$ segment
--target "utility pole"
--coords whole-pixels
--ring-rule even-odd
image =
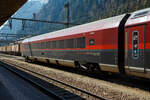
[[[36,20],[36,15],[37,14],[33,13],[33,20]],[[36,26],[33,26],[33,30],[36,30]],[[33,35],[32,34],[32,36],[33,36]]]
[[[36,15],[37,14],[33,13],[33,18],[31,19],[35,20],[36,19]]]
[[[70,6],[69,1],[65,4],[66,12],[66,25],[68,29],[70,25],[69,26],[70,20],[70,8],[69,10]]]
[[[25,20],[22,20],[22,30],[24,30],[25,26]]]
[[[8,21],[9,23],[10,30],[12,30],[12,19],[10,17]]]

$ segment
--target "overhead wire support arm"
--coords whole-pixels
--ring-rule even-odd
[[[21,18],[11,17],[11,19],[18,20],[30,21],[37,22],[42,22],[47,23],[60,24],[66,24],[64,25],[69,24],[65,22],[50,21],[41,20],[31,19]],[[81,25],[79,24],[69,23],[70,25]]]

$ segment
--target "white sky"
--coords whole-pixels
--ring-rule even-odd
[[[30,1],[39,1],[43,3],[46,3],[50,0],[27,0]]]

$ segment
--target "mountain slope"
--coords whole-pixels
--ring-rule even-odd
[[[43,5],[43,3],[36,1],[32,1],[28,2],[16,12],[13,16],[13,17],[20,18],[32,18],[32,14],[34,13],[38,13],[41,9]],[[8,25],[7,21],[3,27],[2,25],[1,32],[4,33],[15,33],[19,30],[21,29],[22,25],[22,21],[14,20],[13,19],[12,26],[12,30],[10,30],[10,28],[6,25]]]
[[[129,12],[133,12],[133,11],[145,8],[150,7],[150,0],[69,0],[70,2],[70,19],[71,23],[83,24],[89,22],[101,19],[118,15]],[[38,15],[38,19],[40,19],[52,21],[58,21],[65,22],[66,20],[65,15],[66,17],[66,13],[64,7],[66,0],[49,0],[49,1],[37,15]],[[28,29],[23,30],[25,31],[20,30],[18,33],[32,33],[37,34],[41,33],[42,34],[47,32],[54,31],[59,29],[66,28],[66,26],[64,25],[40,23],[31,23],[27,25],[32,28]]]

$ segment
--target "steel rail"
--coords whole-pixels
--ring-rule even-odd
[[[101,96],[98,96],[92,93],[77,87],[73,86],[69,84],[67,84],[59,80],[57,80],[53,78],[48,77],[39,73],[29,70],[18,65],[13,64],[13,63],[8,62],[4,61],[6,62],[4,63],[11,64],[12,67],[12,65],[27,71],[38,75],[53,81],[61,84],[65,86],[69,87],[73,89],[81,92],[87,94],[85,95],[91,96],[97,99],[102,100],[109,100]]]
[[[11,72],[20,77],[26,81],[30,83],[34,86],[38,88],[36,89],[38,89],[51,98],[53,98],[57,100],[67,100],[59,96],[55,93],[52,91],[48,89],[36,82],[30,79],[24,75],[22,75],[15,70],[11,68],[7,67],[9,66],[11,66],[5,63],[1,62],[0,63],[1,67],[5,68],[6,69]]]

